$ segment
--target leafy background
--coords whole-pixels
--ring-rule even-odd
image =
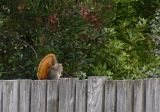
[[[37,79],[36,75],[38,64],[45,55],[52,52],[56,54],[58,61],[63,64],[64,70],[63,77],[78,77],[82,79],[95,75],[107,76],[110,79],[134,79],[152,77],[159,77],[160,73],[160,8],[160,4],[159,0],[44,0],[13,0],[15,1],[7,0],[0,0],[0,74],[0,79]]]

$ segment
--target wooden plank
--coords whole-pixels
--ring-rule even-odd
[[[104,83],[106,79],[106,77],[89,77],[88,82],[88,95],[87,102],[88,100],[87,105],[87,112],[103,112],[104,108],[104,99],[103,101],[104,97],[103,99],[104,95]]]
[[[30,110],[30,102],[31,98],[30,100],[31,95],[30,97],[31,87],[31,80],[20,80],[19,83],[20,90],[19,97],[19,112],[29,112]]]
[[[32,81],[31,88],[31,112],[46,112],[46,92],[47,94],[46,81],[44,80],[35,80],[37,81]]]
[[[155,112],[155,93],[156,89],[155,91],[156,87],[155,88],[156,84],[156,80],[154,79],[149,79],[145,81],[146,87],[146,109],[145,107],[146,111],[147,112]]]
[[[59,112],[75,112],[75,83],[76,79],[70,78],[65,79],[67,78],[65,78],[63,78],[59,80]]]
[[[47,83],[47,112],[58,112],[58,80],[48,80]]]
[[[155,91],[156,89],[155,95],[155,100],[156,98],[155,102],[156,100],[155,105],[155,112],[160,112],[160,79],[158,79],[160,78],[156,79],[156,84],[155,88],[156,86]]]
[[[144,103],[145,99],[144,89],[145,91],[144,86],[144,81],[142,80],[135,80],[134,83],[134,108],[133,106],[134,110],[133,108],[134,112],[144,112],[144,107],[145,101]]]
[[[146,81],[146,112],[160,112],[160,79],[149,79],[147,80]]]
[[[116,112],[133,112],[133,97],[132,99],[133,95],[133,86],[132,81],[126,80],[120,80],[122,81],[117,81],[117,104],[116,106],[117,108]]]
[[[105,110],[104,108],[105,111],[103,112],[115,112],[116,110],[116,81],[112,81],[114,80],[110,81],[106,81],[105,84],[105,108],[104,106]]]
[[[76,83],[76,110],[75,108],[76,111],[74,112],[87,112],[87,80],[77,80]]]
[[[0,103],[1,101],[0,106],[0,112],[3,112],[2,108],[3,109],[2,107],[3,105],[2,106],[3,100],[3,95],[2,97],[3,93],[3,81],[1,79],[0,84]]]
[[[3,112],[18,112],[18,106],[19,92],[19,81],[15,80],[7,80],[9,81],[4,81],[3,84]]]

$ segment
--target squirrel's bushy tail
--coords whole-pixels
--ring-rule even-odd
[[[51,54],[46,55],[40,62],[38,68],[37,76],[39,80],[47,79],[47,76],[50,68],[54,65],[56,64],[54,63],[58,63],[57,62],[55,54],[49,53]]]

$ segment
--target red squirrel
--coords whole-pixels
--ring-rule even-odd
[[[49,53],[51,54],[46,55],[40,62],[38,68],[37,76],[39,80],[50,79],[59,79],[62,74],[63,70],[63,68],[62,64],[57,63],[57,60],[55,54]]]

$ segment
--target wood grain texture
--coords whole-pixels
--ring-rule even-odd
[[[133,80],[126,80],[110,81],[103,77],[89,77],[89,80],[80,80],[72,78],[66,78],[58,80],[46,80],[48,81],[42,80],[6,80],[0,81],[0,112],[160,112],[160,79],[155,79],[137,80],[131,81]]]
[[[20,94],[19,92],[19,112],[29,112],[30,110],[30,101],[31,93],[30,95],[31,91],[31,80],[20,80],[19,83],[20,92],[19,90]]]
[[[112,81],[114,80],[110,81],[106,81],[105,84],[105,108],[104,106],[105,110],[104,108],[105,111],[103,112],[115,112],[116,110],[116,81]]]
[[[58,112],[58,80],[50,80],[48,81],[47,82],[47,112]]]
[[[18,106],[19,102],[18,104],[19,96],[19,81],[17,80],[6,80],[8,81],[4,81],[3,84],[3,112],[18,112]]]
[[[59,112],[75,112],[75,94],[76,96],[75,91],[76,91],[75,88],[75,83],[76,79],[70,78],[63,78],[59,80]]]
[[[149,79],[151,80],[147,80],[145,81],[146,87],[146,112],[155,112],[155,93],[156,89],[155,91],[156,87],[155,88],[156,84],[156,80],[152,79],[153,80]]]
[[[3,109],[2,107],[4,105],[2,104],[3,102],[3,81],[1,79],[0,84],[0,112],[3,112],[2,108]]]
[[[75,112],[87,112],[87,80],[77,80],[76,83],[76,103]]]
[[[154,87],[156,87],[155,91],[156,89],[155,94],[155,100],[156,98],[155,103],[155,112],[160,112],[160,79],[156,79],[156,86]]]
[[[148,79],[150,80],[146,80],[146,112],[160,112],[160,80],[158,79]]]
[[[88,91],[87,106],[87,112],[103,112],[104,108],[104,83],[106,79],[106,77],[89,77],[88,82]]]
[[[44,80],[35,80],[37,81],[32,81],[31,86],[31,112],[46,112],[46,92],[47,94],[46,81]]]
[[[120,112],[132,112],[133,110],[133,85],[132,81],[122,80],[121,81],[117,81],[117,101],[116,99],[117,103],[117,110],[115,111]]]
[[[134,102],[133,100],[134,104],[134,108],[133,106],[134,110],[133,108],[134,112],[144,112],[144,106],[145,96],[144,92],[145,94],[144,89],[145,91],[144,86],[144,81],[142,80],[135,80],[134,83],[134,100],[133,98]]]

